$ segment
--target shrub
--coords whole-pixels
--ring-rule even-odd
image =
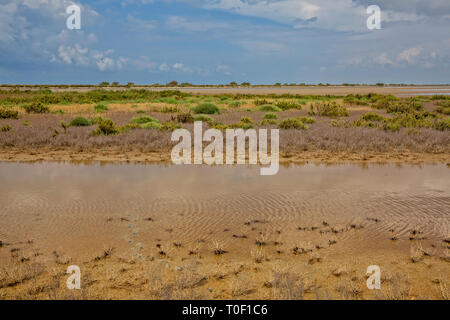
[[[198,104],[196,107],[192,108],[192,111],[196,114],[219,114],[219,110],[217,106],[215,104],[206,102],[208,103],[206,103]]]
[[[175,119],[176,122],[183,123],[190,123],[194,122],[194,119],[191,113],[189,112],[187,113],[182,113],[177,115]]]
[[[300,110],[302,109],[302,105],[298,103],[291,101],[281,101],[276,103],[276,106],[283,110],[287,110],[294,109]]]
[[[382,116],[376,113],[367,113],[361,117],[362,120],[369,121],[382,121],[386,119]]]
[[[11,131],[12,127],[11,129],[11,126],[6,124],[7,125],[2,126],[0,130],[2,132],[7,132]]]
[[[69,126],[90,126],[92,124],[90,120],[84,117],[80,116],[75,118],[70,122]]]
[[[119,129],[115,126],[115,124],[111,119],[103,118],[100,117],[96,122],[97,122],[98,126],[97,130],[94,130],[93,133],[94,136],[103,135],[113,135],[119,133]]]
[[[450,103],[445,103],[447,104],[442,104],[437,107],[436,111],[439,113],[447,115],[450,115]]]
[[[229,127],[233,129],[237,129],[239,128],[245,130],[252,129],[253,127],[254,126],[250,123],[246,123],[240,122],[239,123],[233,124],[229,126]]]
[[[262,126],[269,125],[273,125],[277,124],[277,121],[274,119],[263,119],[260,123],[259,125]]]
[[[239,101],[235,101],[231,102],[227,105],[231,108],[240,108],[243,104],[243,102]]]
[[[144,116],[135,117],[130,120],[130,123],[133,124],[142,124],[150,122],[159,122],[158,120],[146,115],[142,115]]]
[[[267,113],[263,116],[263,120],[277,119],[279,118],[277,114],[273,113]]]
[[[311,115],[325,116],[334,117],[349,116],[349,111],[343,106],[336,103],[335,101],[329,102],[323,101],[325,102],[319,102],[312,105],[310,110],[309,113]]]
[[[160,130],[162,129],[162,125],[160,123],[156,122],[148,122],[146,123],[140,124],[139,123],[138,128],[143,129],[156,129]]]
[[[348,120],[342,121],[344,120],[331,120],[330,125],[332,127],[342,127],[346,128],[350,127],[350,124]]]
[[[270,102],[265,99],[261,99],[259,100],[255,100],[254,103],[256,106],[267,105],[265,104],[270,104]]]
[[[205,115],[197,115],[193,117],[194,121],[200,121],[204,122],[211,123],[213,122],[213,118],[209,116]]]
[[[169,121],[161,124],[161,130],[170,131],[174,131],[174,130],[182,128],[182,127],[179,123],[171,121]]]
[[[179,112],[179,110],[176,106],[172,107],[168,106],[164,106],[161,111],[163,113],[175,113]]]
[[[27,113],[47,113],[50,111],[49,107],[40,102],[34,102],[32,103],[23,107]]]
[[[304,129],[304,130],[308,129],[308,126],[298,119],[294,118],[289,118],[282,120],[278,125],[278,127],[281,129]]]
[[[437,120],[436,120],[433,126],[436,130],[445,131],[446,131],[450,130],[450,117],[446,117],[448,118]]]
[[[302,116],[303,117],[297,117],[297,119],[304,123],[312,124],[315,123],[315,119],[310,117],[306,117]]]
[[[267,112],[280,112],[283,110],[278,107],[274,105],[268,104],[264,104],[266,105],[262,105],[256,110],[260,111]]]
[[[252,119],[249,117],[242,117],[240,121],[242,123],[248,124],[252,124],[254,123]]]
[[[108,110],[108,106],[104,103],[101,103],[97,104],[94,108],[94,110],[98,113],[103,113],[107,111]]]
[[[18,112],[13,110],[4,109],[0,109],[0,119],[18,119]]]

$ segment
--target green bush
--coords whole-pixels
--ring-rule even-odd
[[[11,131],[12,127],[11,129],[11,126],[6,124],[7,125],[3,125],[0,130],[2,132],[7,132]]]
[[[258,99],[260,100],[255,100],[254,103],[256,106],[260,106],[268,104],[270,104],[270,102],[265,99]]]
[[[338,104],[334,101],[330,102],[325,101],[323,102],[319,102],[312,105],[311,104],[311,108],[309,112],[310,115],[326,116],[333,117],[338,117],[349,116],[349,111],[343,106]]]
[[[382,116],[376,113],[367,113],[361,117],[362,120],[369,121],[382,121],[386,119]]]
[[[256,109],[259,111],[268,112],[280,112],[283,110],[278,107],[274,105],[270,104],[264,104],[266,105],[262,105]]]
[[[139,124],[139,126],[137,126],[141,129],[156,129],[160,130],[162,129],[162,125],[160,123],[156,122],[146,122],[148,123]]]
[[[88,126],[92,125],[91,121],[84,117],[80,116],[75,118],[70,122],[69,126]]]
[[[278,122],[274,119],[263,119],[260,123],[259,125],[261,126],[270,125],[276,125],[277,123]]]
[[[315,123],[315,119],[314,118],[301,116],[302,117],[297,117],[297,119],[304,123],[313,124]]]
[[[220,114],[219,109],[215,104],[206,102],[208,103],[206,103],[198,104],[196,107],[192,108],[192,111],[196,114]]]
[[[254,126],[250,123],[246,123],[240,122],[239,123],[233,124],[230,125],[229,128],[234,129],[240,129],[238,128],[245,130],[252,129],[253,127]]]
[[[133,124],[142,124],[152,122],[159,122],[158,120],[147,115],[142,115],[144,116],[135,117],[130,120],[130,123]]]
[[[179,123],[171,121],[169,121],[161,124],[161,130],[170,131],[174,131],[174,130],[182,128],[182,127]]]
[[[251,118],[246,116],[247,117],[242,117],[240,121],[241,123],[248,124],[252,124],[254,123],[252,119]]]
[[[450,101],[447,102],[447,103],[439,105],[436,110],[439,113],[447,115],[450,115]]]
[[[288,118],[279,122],[278,127],[278,128],[283,129],[303,129],[305,130],[309,128],[308,126],[298,119],[294,118]]]
[[[213,122],[213,118],[209,116],[201,114],[202,115],[197,115],[193,117],[194,121],[200,121],[204,122],[211,123]]]
[[[0,109],[0,119],[18,119],[18,112],[13,110],[4,109]]]
[[[294,109],[300,110],[302,109],[302,105],[298,103],[291,101],[280,101],[276,103],[276,106],[283,110],[287,110]]]
[[[120,129],[116,127],[114,122],[110,119],[100,117],[96,122],[97,122],[98,126],[97,130],[94,130],[93,133],[94,136],[105,135],[113,135],[119,133]]]
[[[442,131],[446,131],[450,130],[450,117],[446,117],[448,118],[437,120],[435,121],[434,126],[433,124],[434,129]]]
[[[240,108],[243,104],[243,102],[239,101],[235,101],[231,102],[227,105],[231,108]]]
[[[23,107],[27,113],[47,113],[50,111],[49,107],[40,102],[33,102],[33,103],[23,106]]]
[[[100,103],[98,104],[94,107],[94,110],[98,113],[103,113],[109,110],[108,106],[104,103]]]
[[[175,113],[179,112],[179,110],[176,106],[172,107],[168,106],[164,106],[161,111],[163,113]]]
[[[263,120],[269,120],[278,119],[279,118],[277,114],[273,113],[267,113],[263,116]]]

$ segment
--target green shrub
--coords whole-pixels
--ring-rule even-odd
[[[198,104],[196,107],[192,108],[192,111],[196,114],[220,114],[219,109],[215,104],[206,102],[208,103],[206,103]]]
[[[342,127],[346,128],[350,127],[350,124],[348,120],[331,120],[330,125],[332,127]]]
[[[204,122],[211,123],[213,122],[213,118],[209,116],[205,115],[197,115],[193,117],[194,121],[200,121]]]
[[[330,102],[324,101],[323,102],[319,102],[312,105],[311,104],[311,108],[309,112],[310,115],[326,116],[333,117],[338,117],[349,116],[349,111],[343,106],[338,104],[334,101]]]
[[[447,117],[443,119],[436,120],[433,126],[435,130],[446,131],[450,130],[450,117]]]
[[[156,129],[160,130],[162,129],[162,125],[160,123],[156,122],[148,122],[146,123],[140,124],[139,123],[138,128],[143,129]]]
[[[0,109],[0,119],[18,119],[18,112],[13,110],[4,109]]]
[[[262,105],[256,109],[259,111],[268,112],[280,112],[283,110],[278,107],[274,105],[270,104],[264,104],[266,105]]]
[[[142,116],[136,117],[135,117],[130,120],[130,123],[135,124],[142,124],[150,122],[159,122],[158,120],[147,115]]]
[[[254,123],[252,119],[251,118],[246,116],[247,117],[242,117],[240,121],[242,123],[248,124],[252,124]]]
[[[260,106],[268,104],[272,104],[270,102],[265,99],[258,99],[260,100],[255,100],[254,103],[256,106]]]
[[[278,127],[278,128],[283,129],[304,129],[304,130],[308,129],[308,126],[298,119],[294,118],[288,118],[279,122]]]
[[[75,118],[70,122],[69,126],[88,126],[92,125],[91,121],[84,117],[80,116]]]
[[[278,119],[279,118],[277,114],[273,113],[267,113],[263,116],[263,120],[269,120]]]
[[[259,125],[261,126],[270,125],[276,125],[277,123],[278,122],[274,119],[263,119],[260,123]]]
[[[114,122],[110,119],[100,117],[96,122],[97,122],[98,126],[97,130],[94,130],[93,133],[94,136],[103,135],[113,135],[119,133],[119,128],[116,127]]]
[[[298,103],[291,101],[281,101],[276,103],[276,106],[283,110],[287,110],[294,109],[300,110],[302,109],[302,105]]]
[[[65,111],[64,111],[60,109],[52,111],[52,114],[65,114]]]
[[[376,113],[367,113],[361,117],[362,120],[369,121],[382,121],[386,119],[382,116]]]
[[[29,120],[25,120],[23,123],[24,126],[28,126],[32,127],[31,122]]]
[[[108,106],[104,103],[100,103],[98,104],[94,107],[94,110],[98,113],[103,113],[109,110]]]
[[[243,104],[243,102],[239,101],[235,101],[231,102],[227,105],[231,108],[240,108]]]
[[[450,115],[450,102],[445,103],[447,104],[442,104],[437,107],[436,112],[447,115]]]
[[[182,128],[182,127],[179,123],[171,121],[169,121],[161,124],[161,130],[170,131],[174,131],[174,130]]]
[[[0,130],[2,132],[8,132],[12,130],[10,129],[12,129],[10,125],[6,124],[7,125],[3,125]]]
[[[49,107],[40,102],[33,102],[33,103],[23,106],[23,107],[27,113],[47,113],[50,111]]]
[[[175,113],[179,112],[179,110],[176,106],[172,107],[168,106],[164,106],[161,111],[163,113]]]
[[[238,128],[245,130],[252,129],[253,127],[254,126],[250,123],[246,123],[240,122],[239,123],[233,124],[230,125],[229,128],[234,129],[240,129]]]
[[[301,116],[302,117],[297,117],[297,119],[304,123],[313,124],[315,123],[315,119],[314,118]]]

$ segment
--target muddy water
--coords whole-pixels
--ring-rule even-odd
[[[310,165],[283,167],[275,177],[260,176],[258,167],[228,167],[98,164],[90,165],[62,163],[0,163],[0,240],[13,245],[30,241],[43,253],[57,251],[73,257],[84,257],[109,247],[143,256],[153,254],[157,243],[167,244],[166,249],[174,242],[182,244],[184,249],[198,246],[208,251],[217,240],[233,254],[249,254],[249,244],[254,245],[255,239],[264,242],[278,242],[288,248],[301,238],[319,243],[333,237],[348,244],[343,251],[357,253],[368,245],[383,248],[385,241],[393,235],[406,241],[412,229],[418,229],[423,237],[430,241],[440,241],[450,233],[450,169],[444,165],[411,166],[407,165],[371,165],[367,167],[355,165]]]

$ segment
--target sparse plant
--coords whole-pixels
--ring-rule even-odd
[[[27,113],[48,113],[50,110],[48,106],[40,102],[33,102],[30,104],[24,105],[23,107]]]
[[[0,119],[18,119],[18,112],[13,110],[5,109],[0,109]]]
[[[85,117],[79,116],[75,118],[69,123],[69,126],[78,126],[76,127],[83,126],[88,126],[92,125],[91,121]]]
[[[348,109],[341,105],[340,105],[334,101],[329,102],[325,101],[315,103],[311,105],[309,113],[311,115],[325,116],[334,117],[345,117],[349,116],[349,112]]]
[[[219,109],[215,104],[206,102],[208,103],[202,103],[197,105],[196,107],[192,108],[192,111],[196,114],[218,114],[220,113]]]
[[[298,119],[294,118],[286,118],[288,119],[281,120],[278,124],[278,128],[283,129],[300,129],[307,130],[309,127],[303,123],[303,122]]]

